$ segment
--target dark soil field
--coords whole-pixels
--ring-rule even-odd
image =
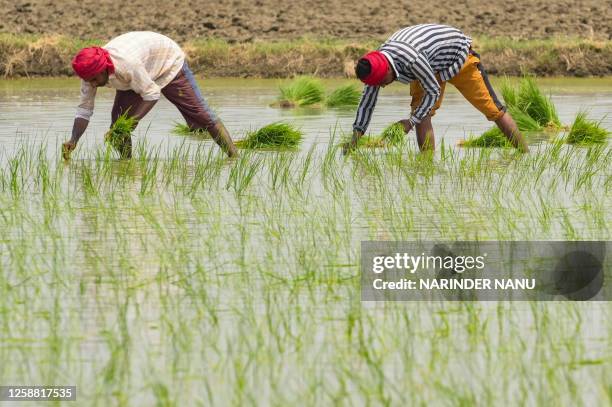
[[[382,38],[401,27],[426,22],[438,22],[453,25],[472,35],[496,37],[500,36],[524,39],[559,37],[569,36],[598,40],[612,40],[612,0],[535,0],[499,1],[459,0],[443,3],[428,1],[392,2],[380,0],[346,0],[283,2],[268,0],[198,1],[158,0],[100,0],[96,1],[66,0],[59,1],[43,0],[0,0],[0,32],[22,34],[58,34],[77,37],[103,39],[132,30],[150,30],[160,32],[182,42],[199,37],[216,37],[227,41],[246,42],[255,40],[292,39],[305,36],[362,40],[372,38]]]

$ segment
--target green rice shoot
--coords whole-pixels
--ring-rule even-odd
[[[277,104],[281,107],[295,107],[312,106],[321,103],[324,98],[324,87],[319,80],[308,77],[299,77],[289,84],[285,86],[280,86],[280,97]]]
[[[484,132],[481,136],[476,137],[472,136],[462,142],[461,145],[464,147],[491,148],[497,147],[504,148],[509,147],[513,147],[510,142],[503,133],[498,127],[494,127]]]
[[[610,133],[605,129],[600,126],[601,122],[597,122],[593,120],[589,120],[585,111],[581,111],[577,115],[567,137],[565,139],[566,143],[577,145],[588,145],[601,144],[605,143]]]
[[[520,131],[540,131],[544,128],[556,130],[562,127],[556,108],[550,97],[545,96],[538,87],[534,79],[530,77],[524,77],[517,88],[512,86],[508,80],[504,81],[501,86],[501,92],[504,100],[511,114],[517,123]],[[528,120],[525,114],[532,119]],[[534,126],[535,122],[539,126]],[[522,121],[522,125],[518,123]]]
[[[382,147],[397,145],[404,141],[405,135],[403,125],[399,123],[393,123],[385,128],[379,135],[365,135],[360,138],[357,143],[357,147],[368,148],[384,148]]]
[[[361,97],[361,93],[359,89],[354,85],[350,84],[350,85],[343,86],[336,89],[330,94],[328,96],[325,103],[328,107],[341,107],[354,106],[358,105]]]
[[[542,126],[533,118],[526,113],[514,106],[509,106],[508,111],[514,120],[518,128],[522,132],[538,132],[543,130]]]
[[[292,149],[297,148],[303,139],[303,135],[302,131],[289,124],[280,122],[274,122],[255,131],[248,132],[244,139],[236,141],[236,146],[240,148],[249,149]]]
[[[389,144],[394,145],[398,144],[404,141],[405,135],[404,128],[401,123],[394,123],[389,126],[385,128],[381,134],[381,138]]]
[[[105,141],[111,145],[119,154],[123,158],[129,158],[131,155],[131,136],[136,124],[136,120],[134,117],[128,116],[128,111],[119,116],[106,135]]]
[[[183,136],[196,136],[204,138],[210,137],[210,134],[204,129],[193,129],[188,125],[184,123],[176,122],[174,128],[171,130],[172,134]]]

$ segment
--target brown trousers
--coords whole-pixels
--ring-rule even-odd
[[[201,129],[208,129],[216,124],[217,120],[216,116],[203,97],[192,73],[186,62],[181,70],[173,80],[161,90],[162,94],[173,104],[177,107],[189,126],[192,130]],[[112,123],[114,123],[120,115],[129,109],[133,111],[143,100],[140,95],[131,90],[117,90],[111,114]]]

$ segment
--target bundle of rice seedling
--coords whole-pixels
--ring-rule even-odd
[[[365,148],[380,148],[385,147],[386,143],[385,142],[381,136],[377,136],[365,135],[358,140],[357,145],[358,147]]]
[[[380,136],[386,143],[390,145],[394,145],[403,142],[405,134],[403,125],[400,123],[394,123],[384,129]]]
[[[136,119],[127,115],[128,112],[121,114],[106,134],[105,141],[111,145],[119,154],[121,158],[130,158],[132,147],[131,136],[136,124]]]
[[[211,135],[204,129],[192,129],[186,124],[176,122],[174,127],[171,132],[176,135],[185,136],[190,136],[188,135],[196,136],[204,138],[208,138]]]
[[[508,79],[506,79],[502,82],[501,89],[502,96],[508,108],[513,108],[517,107],[518,101],[518,97],[517,90],[513,87]]]
[[[240,148],[251,149],[284,148],[289,149],[297,147],[300,144],[304,134],[298,129],[289,124],[280,122],[276,122],[263,127],[258,130],[249,132],[244,139],[236,141],[236,146]]]
[[[513,147],[510,142],[503,133],[498,127],[494,127],[484,132],[480,137],[470,137],[460,143],[461,146],[466,147]]]
[[[526,113],[514,106],[508,106],[508,111],[514,120],[518,128],[522,132],[535,132],[543,130],[538,122]]]
[[[356,106],[359,102],[361,97],[361,93],[358,88],[354,85],[347,85],[336,89],[328,96],[325,103],[329,107]]]
[[[567,137],[564,139],[568,144],[583,145],[601,144],[605,143],[610,133],[605,129],[600,126],[600,122],[596,122],[587,118],[586,112],[582,111],[577,114],[577,115]]]
[[[518,93],[516,97],[515,106],[522,111],[526,113],[537,122],[540,126],[552,128],[560,128],[561,124],[555,107],[550,98],[543,95],[533,78],[524,78],[521,82]]]
[[[280,87],[280,92],[281,94],[278,103],[279,107],[292,107],[311,106],[322,102],[324,97],[324,89],[322,84],[318,80],[308,77],[301,77],[298,78],[288,85]]]
[[[384,129],[380,135],[365,135],[360,138],[357,143],[357,147],[370,148],[383,148],[381,147],[396,145],[404,141],[405,135],[403,125],[399,123],[393,123]]]

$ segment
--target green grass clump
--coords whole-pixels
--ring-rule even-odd
[[[279,107],[294,107],[311,106],[322,102],[324,98],[324,89],[322,84],[318,80],[308,77],[299,77],[288,85],[280,87],[280,92],[281,94],[278,103]]]
[[[464,147],[503,147],[501,148],[509,147],[513,147],[510,142],[503,133],[498,127],[494,127],[484,132],[480,137],[470,137],[460,144]]]
[[[512,86],[509,81],[505,81],[501,87],[501,92],[504,100],[511,114],[517,123],[520,131],[540,131],[542,127],[553,129],[559,129],[561,125],[556,109],[551,99],[543,94],[532,77],[525,77],[521,82],[517,88]],[[534,121],[538,126],[534,126]],[[524,116],[527,115],[531,120]],[[522,115],[522,119],[518,117]]]
[[[380,136],[364,135],[358,140],[357,145],[358,147],[365,148],[381,148],[388,144],[386,144],[384,139]]]
[[[405,134],[403,125],[399,123],[395,123],[385,128],[381,134],[381,138],[389,144],[393,145],[403,142]]]
[[[338,88],[331,93],[327,98],[325,103],[329,107],[334,107],[355,106],[359,103],[361,96],[361,92],[356,86],[351,84]]]
[[[136,119],[128,115],[128,111],[119,116],[106,135],[105,140],[108,143],[118,152],[121,158],[131,158],[131,146],[132,148],[131,136],[136,124]]]
[[[605,143],[609,135],[608,131],[600,126],[600,122],[596,122],[587,118],[587,113],[583,111],[578,113],[570,130],[568,135],[565,140],[568,144],[583,145],[589,145]]]
[[[542,126],[533,118],[528,114],[513,106],[509,106],[508,111],[514,120],[518,128],[522,132],[536,132],[542,130]]]
[[[360,138],[357,143],[357,147],[370,148],[382,148],[388,146],[396,145],[404,141],[405,132],[404,134],[403,124],[397,123],[393,123],[384,129],[380,135],[365,135]]]
[[[517,103],[517,107],[526,113],[535,120],[542,126],[546,127],[557,128],[561,127],[561,123],[554,105],[549,97],[544,96],[538,87],[533,78],[524,78],[520,84]]]
[[[245,138],[236,142],[236,146],[240,148],[251,149],[282,148],[290,149],[295,148],[300,144],[304,134],[298,129],[289,124],[280,122],[276,122],[261,128],[255,131],[249,132]]]
[[[183,136],[189,136],[210,137],[210,134],[204,129],[192,129],[186,124],[177,122],[172,130],[172,134]]]

